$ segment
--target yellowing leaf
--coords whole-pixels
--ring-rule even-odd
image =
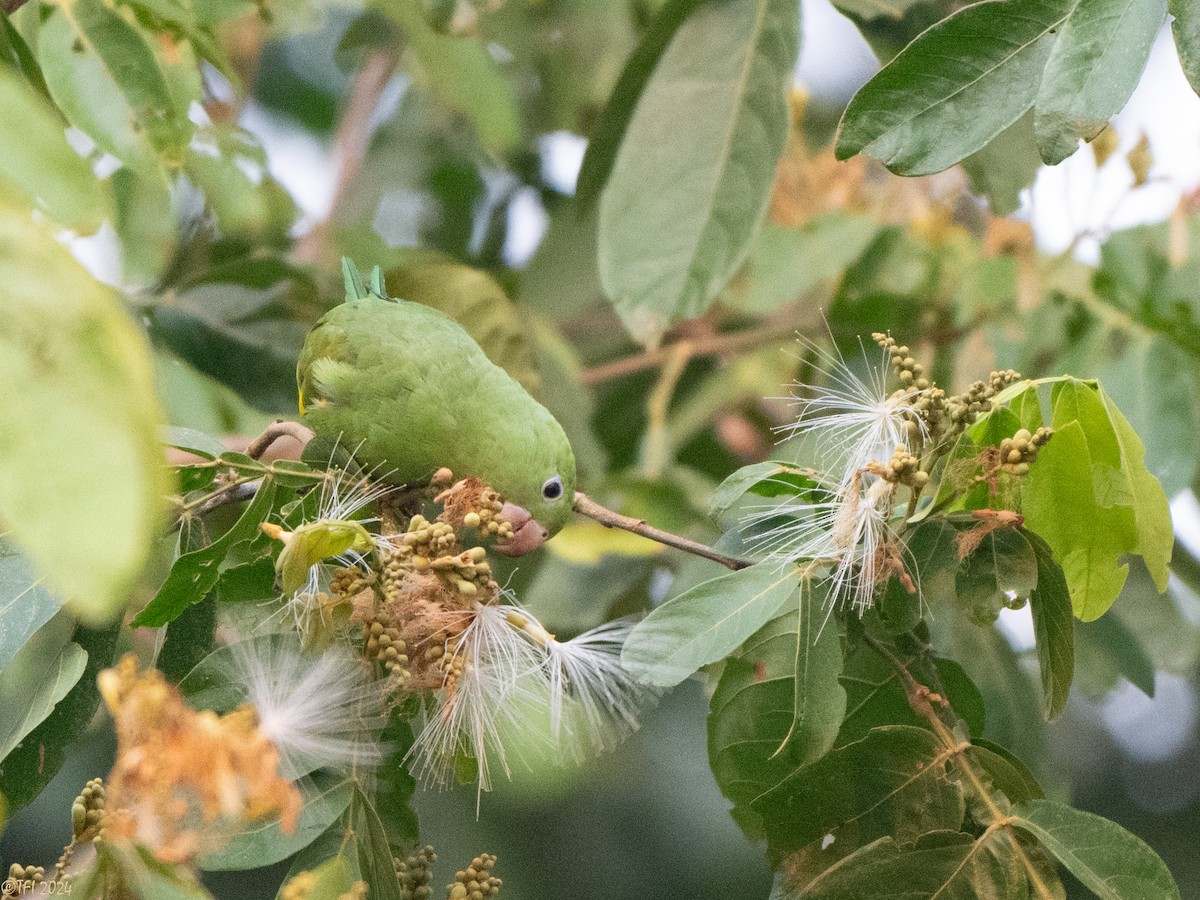
[[[616,555],[632,557],[647,557],[662,552],[663,546],[654,541],[624,530],[606,527],[597,522],[584,522],[567,525],[546,546],[565,561],[583,565],[596,565],[604,555]]]
[[[148,346],[111,291],[94,280],[49,233],[20,208],[0,207],[0,390],[5,398],[7,424],[0,433],[0,519],[52,588],[69,597],[78,615],[95,622],[118,614],[143,566],[160,520],[163,499],[170,487],[157,432],[160,416]]]

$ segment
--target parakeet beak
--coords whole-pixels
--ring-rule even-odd
[[[534,519],[525,508],[509,502],[505,502],[500,512],[500,518],[509,523],[513,530],[512,537],[495,545],[494,549],[503,554],[516,557],[531,552],[543,544],[549,536],[548,530]]]

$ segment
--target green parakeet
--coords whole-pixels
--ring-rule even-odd
[[[515,534],[495,548],[512,556],[529,552],[563,527],[571,513],[575,488],[575,459],[567,437],[556,419],[503,370],[492,363],[465,330],[445,314],[418,303],[387,298],[377,269],[369,291],[352,263],[344,261],[348,300],[324,315],[305,339],[297,370],[301,414],[320,439],[339,441],[362,464],[390,482],[400,484],[427,481],[438,468],[448,467],[458,479],[475,475],[507,500],[502,514]]]

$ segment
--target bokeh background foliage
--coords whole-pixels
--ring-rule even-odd
[[[836,0],[883,66],[856,94],[810,95],[794,71],[816,5],[786,0],[401,0],[314,4],[288,0],[8,0],[0,24],[0,382],[11,415],[0,435],[0,748],[0,789],[9,812],[1,859],[53,857],[66,838],[65,806],[86,779],[108,768],[112,737],[95,718],[95,673],[151,632],[123,627],[118,614],[159,594],[175,552],[206,552],[233,575],[167,627],[163,667],[178,681],[213,640],[216,605],[265,572],[247,555],[258,511],[219,510],[220,545],[156,540],[169,516],[164,498],[204,486],[170,483],[160,441],[219,454],[211,436],[253,436],[274,416],[294,417],[294,362],[307,327],[341,295],[340,256],[384,267],[390,292],[447,310],[563,421],[578,455],[583,488],[625,513],[738,553],[728,510],[766,475],[740,467],[804,452],[772,445],[793,413],[782,386],[811,375],[811,359],[787,346],[796,331],[856,352],[860,335],[886,330],[918,351],[939,383],[957,390],[997,368],[1099,379],[1146,445],[1145,464],[1176,502],[1176,529],[1185,536],[1196,469],[1200,217],[1190,195],[1150,222],[1116,231],[1111,220],[1080,226],[1051,254],[1030,228],[1030,186],[1045,163],[1121,173],[1122,201],[1168,180],[1146,138],[1108,125],[1131,97],[1158,35],[1169,28],[1187,80],[1200,86],[1200,7],[1186,0],[994,0],[965,7],[940,0]],[[724,664],[671,690],[627,745],[587,768],[518,776],[488,797],[477,821],[473,791],[416,794],[423,835],[450,859],[499,852],[509,896],[768,896],[773,876],[757,839],[766,838],[778,896],[794,896],[806,846],[846,820],[822,821],[819,810],[870,803],[881,761],[933,753],[933,734],[911,710],[896,674],[860,646],[840,661],[837,632],[801,635],[822,597],[808,592],[764,604],[752,637],[651,679],[670,684],[741,646]],[[1200,651],[1200,561],[1181,540],[1170,559],[1134,542],[1105,557],[1108,597],[1060,617],[1065,590],[1040,538],[1015,532],[989,549],[1011,567],[923,572],[948,598],[929,620],[937,678],[970,732],[972,760],[1016,807],[1021,831],[1000,831],[983,854],[996,879],[1034,837],[1068,867],[1068,894],[1126,897],[1160,880],[1153,854],[1081,809],[1105,815],[1142,837],[1166,862],[1185,896],[1200,896],[1196,667]],[[723,570],[581,519],[511,577],[522,602],[565,633],[664,602]],[[853,879],[937,881],[969,851],[953,818],[904,831],[905,810],[962,810],[962,786],[935,774],[875,818],[855,818],[859,835],[884,834],[855,863]],[[265,839],[254,860],[279,864],[255,875],[205,875],[216,896],[271,896],[299,846]],[[308,814],[321,824],[354,807],[351,790],[319,784]],[[997,611],[1031,565],[1044,598],[1030,612]],[[738,755],[747,728],[775,746],[788,737],[812,756]],[[795,735],[797,682],[826,685]],[[861,896],[862,883],[832,877],[819,896]],[[1074,686],[1059,654],[1066,633],[1074,653]],[[923,534],[931,560],[943,535]]]

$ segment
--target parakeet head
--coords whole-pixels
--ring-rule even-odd
[[[493,485],[507,498],[500,516],[512,525],[513,536],[494,548],[500,552],[513,556],[520,556],[538,547],[565,525],[571,513],[575,494],[575,459],[569,443],[558,422],[547,413],[534,425],[539,439],[528,443],[534,450],[526,460],[513,459],[513,471],[501,480],[505,483]]]

